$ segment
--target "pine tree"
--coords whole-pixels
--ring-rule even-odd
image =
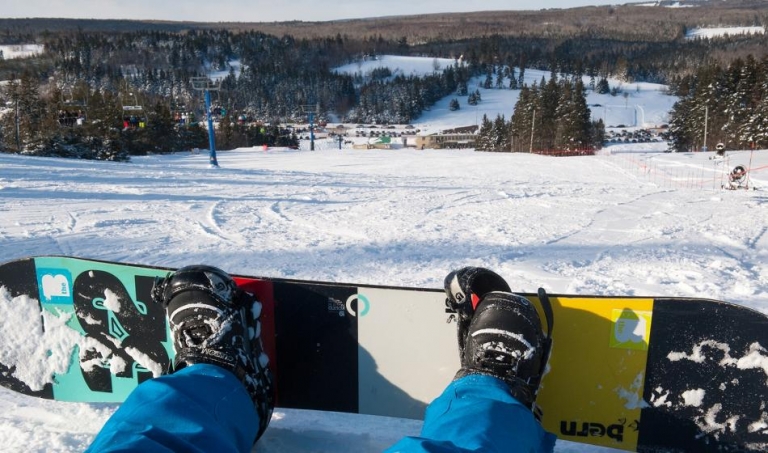
[[[498,90],[499,89],[503,87],[503,83],[504,77],[502,73],[500,71],[497,75],[495,86]]]
[[[692,123],[687,116],[692,110],[694,103],[693,95],[681,99],[673,105],[670,115],[671,119],[670,124],[671,148],[677,152],[683,152],[690,151],[694,145],[694,134],[692,128]]]
[[[524,152],[529,150],[531,142],[531,136],[533,123],[532,122],[537,103],[534,95],[528,86],[524,85],[520,90],[520,94],[514,108],[514,111],[510,119],[510,127],[511,147],[514,152]]]
[[[512,76],[510,77],[509,88],[513,90],[519,89],[518,88],[518,83],[517,79],[514,75],[514,70],[512,72]]]
[[[480,127],[477,134],[476,147],[476,151],[493,151],[493,140],[492,136],[493,132],[493,124],[487,117],[484,113],[481,123]]]
[[[43,150],[46,140],[56,134],[59,128],[58,117],[58,109],[52,105],[48,105],[40,97],[38,80],[29,73],[24,73],[19,80],[10,82],[5,88],[4,95],[12,109],[12,113],[4,115],[3,120],[5,147],[19,152],[26,151],[39,153]]]
[[[486,89],[490,89],[492,86],[492,70],[489,68],[486,74],[486,76],[482,86]]]
[[[603,77],[597,83],[595,91],[599,94],[607,94],[611,92],[611,89],[607,79]]]
[[[542,148],[546,150],[555,148],[556,141],[557,121],[557,115],[558,105],[560,101],[560,88],[556,78],[553,74],[547,82],[542,84],[539,95],[537,118],[536,123],[537,137],[540,141]]]
[[[161,153],[175,151],[176,139],[177,134],[171,116],[169,107],[164,103],[157,102],[153,107],[149,114],[149,119],[146,128],[146,132],[149,144],[153,147],[152,151]]]
[[[501,152],[510,150],[509,128],[503,115],[499,114],[493,123],[493,151]]]

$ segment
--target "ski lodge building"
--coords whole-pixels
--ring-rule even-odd
[[[442,134],[434,133],[436,134],[422,135],[418,135],[415,139],[415,145],[416,149],[443,149],[466,148],[471,148],[475,147],[477,135],[473,133],[446,133]]]

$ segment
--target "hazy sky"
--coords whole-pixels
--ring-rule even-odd
[[[281,1],[243,0],[1,0],[0,17],[7,18],[42,17],[83,18],[153,19],[183,21],[215,21],[264,22],[294,20],[313,21],[446,12],[457,12],[487,10],[533,10],[545,8],[566,8],[593,5],[621,4],[615,1],[587,0],[483,0],[479,1],[467,0],[338,0],[327,1],[307,0]]]

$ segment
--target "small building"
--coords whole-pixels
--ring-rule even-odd
[[[420,135],[416,136],[416,149],[448,149],[471,148],[475,147],[477,136],[473,133],[452,133],[448,134],[440,134]]]

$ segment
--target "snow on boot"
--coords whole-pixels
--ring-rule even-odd
[[[446,303],[447,309],[456,313],[458,325],[457,331],[460,356],[463,363],[464,345],[467,329],[479,302],[487,293],[498,291],[511,292],[510,287],[502,277],[489,269],[474,267],[465,267],[448,274],[444,280],[444,288],[447,296]]]
[[[532,411],[540,419],[541,411],[535,404],[536,395],[551,351],[551,335],[554,321],[552,309],[546,292],[541,288],[538,295],[546,318],[547,334],[543,332],[541,320],[536,309],[528,299],[512,293],[508,284],[502,277],[489,269],[474,267],[465,267],[450,273],[445,277],[444,288],[447,296],[446,307],[457,314],[457,330],[461,367],[455,379],[472,374],[484,374],[496,377],[507,383],[513,396]]]
[[[269,359],[263,351],[260,335],[260,323],[261,305],[252,295],[238,288],[232,278],[222,270],[209,266],[196,265],[182,268],[164,278],[156,279],[152,292],[153,301],[162,304],[166,309],[176,354],[170,372],[175,372],[187,366],[202,363],[217,365],[232,372],[244,385],[255,406],[260,422],[257,440],[269,424],[274,406],[274,394],[271,374],[267,366]]]
[[[455,378],[473,374],[483,374],[493,376],[502,380],[509,386],[510,392],[520,403],[533,410],[538,389],[548,356],[546,340],[538,313],[530,301],[520,296],[505,292],[493,292],[486,295],[477,306],[472,319],[467,329],[461,367]]]

